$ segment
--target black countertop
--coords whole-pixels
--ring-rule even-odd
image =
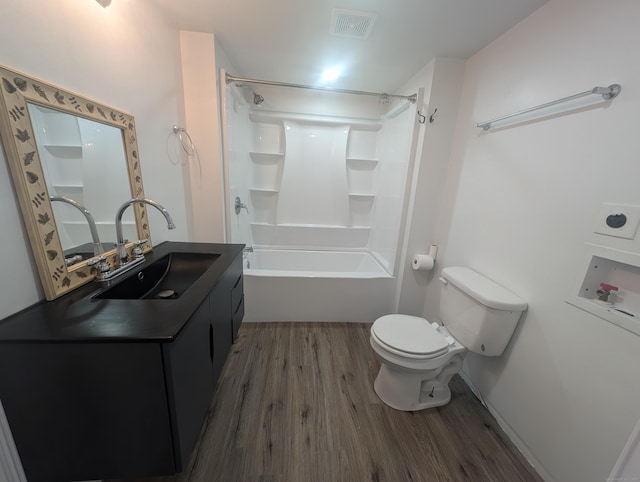
[[[120,278],[125,279],[171,252],[219,254],[217,260],[177,299],[152,299],[138,300],[92,299],[105,288],[104,283],[92,282],[53,301],[42,301],[0,321],[0,343],[24,343],[79,342],[172,341],[238,255],[242,253],[243,244],[222,244],[166,242],[154,247],[152,252],[145,254],[146,261]],[[110,283],[110,287],[120,282],[119,278]]]

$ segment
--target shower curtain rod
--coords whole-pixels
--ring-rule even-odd
[[[383,93],[378,93],[354,90],[340,89],[328,87],[313,86],[300,84],[288,83],[273,81],[236,77],[226,73],[226,83],[228,84],[233,82],[250,83],[265,85],[289,87],[295,88],[326,91],[350,94],[372,96],[376,96],[383,100],[388,100],[391,98],[405,99],[412,103],[416,103],[417,99],[417,94],[413,94],[408,96],[404,95]]]

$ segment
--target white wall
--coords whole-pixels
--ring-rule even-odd
[[[171,213],[178,229],[168,232],[163,217],[153,209],[149,209],[154,244],[170,239],[185,241],[188,237],[182,167],[171,165],[167,155],[167,138],[173,124],[179,124],[182,110],[178,31],[164,22],[155,7],[147,2],[114,2],[106,10],[93,1],[60,0],[56,2],[34,1],[5,4],[0,15],[0,62],[6,66],[68,89],[130,113],[135,116],[145,189],[145,195],[162,203]],[[0,294],[0,319],[42,299],[43,295],[13,190],[7,165],[2,152],[0,163],[0,225],[5,226],[0,235],[0,283],[3,288]]]
[[[442,240],[438,238],[436,230],[447,171],[447,165],[451,149],[458,109],[458,105],[464,70],[464,60],[438,58],[428,64],[411,78],[401,90],[405,92],[416,91],[420,88],[424,89],[424,98],[418,110],[428,118],[437,109],[433,124],[427,119],[419,128],[416,150],[417,154],[411,177],[411,184],[407,192],[409,202],[401,251],[396,299],[397,312],[419,316],[423,310],[425,288],[435,272],[413,270],[411,264],[414,254],[427,254],[431,244],[440,245]]]
[[[182,72],[185,107],[185,127],[195,146],[195,154],[185,159],[186,165],[189,172],[188,200],[193,219],[191,226],[192,240],[196,242],[224,242],[223,197],[223,172],[221,166],[221,154],[220,136],[216,135],[220,131],[218,114],[219,106],[218,87],[216,81],[216,48],[213,34],[196,32],[180,31],[180,39],[182,62]]]
[[[638,59],[640,3],[634,0],[596,1],[553,0],[467,61],[458,121],[439,232],[442,266],[467,265],[509,288],[529,302],[529,308],[503,357],[491,359],[468,355],[464,373],[546,478],[565,482],[606,480],[640,415],[640,384],[637,379],[640,362],[640,337],[565,303],[576,293],[586,268],[586,241],[640,253],[640,236],[632,242],[593,234],[596,212],[604,201],[640,205],[638,153],[640,149],[637,118],[640,107],[640,63]],[[475,128],[475,123],[602,85],[622,83],[622,94],[609,105],[487,133]],[[428,286],[424,314],[436,320],[439,284],[435,278]]]

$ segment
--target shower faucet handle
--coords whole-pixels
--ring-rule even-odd
[[[250,213],[246,204],[242,202],[239,196],[236,196],[234,203],[235,215],[239,215],[241,211],[241,209],[246,209],[248,215]]]

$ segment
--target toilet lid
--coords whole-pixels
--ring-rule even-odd
[[[429,357],[437,356],[448,351],[448,343],[444,338],[428,321],[423,318],[406,315],[386,315],[376,320],[371,329],[373,333],[378,340],[392,349],[408,354]]]

